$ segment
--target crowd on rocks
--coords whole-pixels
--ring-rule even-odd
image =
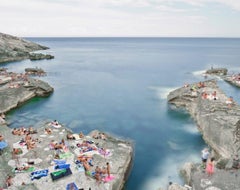
[[[91,137],[91,141],[89,136],[85,136],[81,131],[78,135],[70,132],[66,132],[66,136],[59,141],[59,139],[53,139],[48,142],[48,147],[44,148],[54,152],[52,161],[62,162],[65,158],[61,155],[67,156],[72,155],[72,151],[76,155],[74,163],[76,164],[76,167],[80,168],[84,171],[86,176],[96,179],[96,182],[100,184],[102,182],[108,182],[114,179],[114,175],[110,175],[110,162],[106,162],[105,165],[100,166],[98,161],[97,166],[95,166],[93,154],[97,154],[105,158],[111,156],[110,152],[111,151],[99,146],[99,144],[94,142],[93,139],[99,140],[106,141],[108,137],[105,133],[99,132],[94,133]],[[12,128],[11,134],[17,137],[19,136],[19,141],[11,146],[12,150],[13,159],[16,160],[15,165],[13,168],[14,173],[29,171],[33,168],[31,164],[35,164],[30,162],[26,162],[21,164],[17,161],[25,152],[24,147],[26,147],[26,151],[30,151],[38,147],[43,140],[42,138],[54,138],[54,132],[61,130],[65,131],[61,125],[55,120],[48,124],[44,127],[43,131],[36,130],[31,126],[27,128],[26,127]],[[7,187],[12,185],[13,177],[9,174],[6,178],[6,183],[5,181]],[[0,142],[4,141],[4,137],[0,133]],[[65,163],[65,167],[71,167]],[[63,164],[58,166],[63,167]]]

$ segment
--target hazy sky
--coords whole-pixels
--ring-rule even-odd
[[[240,0],[0,0],[0,32],[24,37],[29,36],[107,36],[183,36],[192,36],[229,37],[240,37]]]

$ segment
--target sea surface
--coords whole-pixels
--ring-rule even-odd
[[[49,47],[45,52],[54,55],[56,59],[50,60],[34,61],[26,60],[13,63],[4,64],[10,71],[23,72],[25,67],[39,67],[47,71],[47,76],[41,78],[49,83],[56,90],[49,98],[35,98],[25,104],[20,108],[10,112],[7,117],[11,127],[29,126],[46,119],[56,119],[70,128],[75,132],[81,131],[86,134],[94,129],[102,130],[132,140],[135,146],[135,152],[133,168],[124,190],[155,190],[160,187],[166,188],[169,181],[183,183],[177,172],[184,162],[200,162],[200,152],[206,145],[202,139],[192,118],[183,110],[178,110],[168,104],[166,98],[169,92],[188,83],[205,80],[203,73],[206,69],[221,67],[227,67],[230,73],[238,73],[240,69],[240,39],[222,38],[29,38],[27,39]],[[239,90],[218,79],[221,87],[227,94],[233,96],[235,100],[239,102]]]

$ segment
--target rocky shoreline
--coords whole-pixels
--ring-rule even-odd
[[[45,59],[52,59],[55,57],[51,55],[48,55],[47,53],[47,55],[39,53],[31,53],[38,50],[44,50],[49,49],[48,47],[37,44],[17,37],[6,34],[0,33],[0,63],[12,62],[13,61],[18,61],[26,59],[36,60]]]
[[[7,175],[11,175],[13,183],[8,189],[16,190],[19,189],[65,189],[68,183],[73,182],[79,187],[77,188],[87,189],[91,188],[93,190],[97,188],[109,190],[121,190],[126,180],[125,176],[131,163],[133,152],[133,144],[129,141],[123,140],[108,134],[104,134],[105,138],[97,138],[98,134],[103,134],[98,131],[93,131],[87,135],[79,137],[79,134],[72,134],[71,130],[63,126],[56,128],[50,125],[51,121],[43,121],[32,128],[37,131],[31,135],[32,139],[37,139],[35,148],[29,150],[26,145],[22,145],[20,142],[24,136],[14,135],[11,133],[11,129],[3,126],[0,127],[0,132],[5,138],[9,146],[3,150],[0,160],[1,167],[0,182],[0,187],[3,187]],[[61,177],[60,179],[54,180],[50,174],[57,171],[56,167],[55,160],[65,160],[67,164],[70,164],[71,175]],[[103,181],[97,182],[94,176],[96,166],[102,167],[106,165],[107,162],[110,163],[110,172],[114,179],[106,182]],[[75,163],[79,156],[91,157],[90,177],[84,171],[84,167]],[[50,144],[54,141],[58,142],[64,139],[68,149],[55,150],[57,149],[51,149]],[[41,178],[32,180],[30,175],[32,171],[47,170],[49,171],[48,175]],[[25,163],[35,163],[30,165],[35,170],[18,172],[14,172],[14,168],[23,166]],[[88,142],[90,146],[95,148],[84,153],[79,145]],[[12,148],[17,148],[22,150],[22,153],[14,157]],[[67,134],[75,135],[76,139],[67,139]],[[51,133],[46,132],[45,128],[51,129]],[[55,158],[58,153],[59,158]]]
[[[217,85],[216,80],[210,80],[208,81],[204,81],[204,86],[199,87],[199,83],[192,84],[178,89],[169,93],[168,98],[168,102],[178,107],[184,107],[195,121],[202,136],[205,141],[212,149],[212,154],[217,160],[217,168],[214,175],[209,179],[205,173],[198,164],[189,164],[184,168],[185,178],[187,175],[186,183],[196,190],[216,189],[221,190],[227,190],[240,189],[239,176],[240,173],[238,169],[233,175],[231,168],[233,155],[240,154],[240,115],[239,113],[240,107],[234,100],[229,102],[229,97],[227,97]],[[180,190],[183,187],[179,187]]]
[[[50,95],[54,90],[49,84],[41,80],[40,80],[33,78],[27,77],[29,76],[25,74],[9,72],[4,71],[3,73],[0,73],[0,113],[4,113],[9,111],[19,106],[32,98],[37,96],[40,97],[46,97]]]
[[[124,188],[124,185],[132,166],[133,154],[133,143],[129,140],[124,140],[109,134],[97,131],[92,131],[89,135],[77,134],[73,134],[71,130],[64,126],[59,124],[57,126],[50,121],[44,121],[26,129],[27,128],[11,129],[6,126],[5,113],[20,106],[34,97],[46,97],[52,94],[54,90],[49,84],[41,80],[29,77],[31,75],[42,75],[46,72],[37,68],[27,68],[25,73],[20,73],[8,72],[6,68],[0,68],[0,136],[0,163],[1,167],[0,178],[0,189],[23,190],[54,189],[58,190],[67,189],[89,189],[120,190]],[[48,48],[10,35],[0,33],[0,63],[15,61],[26,59],[34,60],[47,59],[51,59],[55,56],[29,52],[40,50],[49,49]],[[98,174],[96,166],[103,168],[101,178]],[[11,181],[11,185],[6,187],[8,179]],[[56,164],[60,162],[64,162],[64,164]]]

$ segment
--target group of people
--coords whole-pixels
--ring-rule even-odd
[[[95,171],[95,172],[94,176],[97,181],[100,182],[106,177],[110,178],[110,165],[108,161],[106,164],[107,165],[101,168],[98,166],[96,166]]]
[[[212,93],[208,93],[205,91],[203,91],[202,94],[202,99],[216,100],[218,99],[217,94],[217,92],[215,91]]]
[[[202,150],[202,161],[203,167],[206,171],[209,177],[210,176],[214,173],[214,162],[215,158],[214,157],[210,157],[210,153],[208,148],[206,148]]]
[[[202,151],[202,157],[201,155],[202,161],[202,165],[208,175],[209,176],[213,175],[214,171],[215,163],[215,159],[214,157],[210,157],[210,153],[208,148],[204,148]],[[240,169],[240,160],[238,155],[237,154],[233,157],[232,161],[232,165],[231,169]]]
[[[28,129],[24,128],[25,127],[15,128],[13,129],[12,132],[13,135],[17,135],[21,136],[22,135],[33,134],[37,132],[36,129],[35,131],[31,125]]]

